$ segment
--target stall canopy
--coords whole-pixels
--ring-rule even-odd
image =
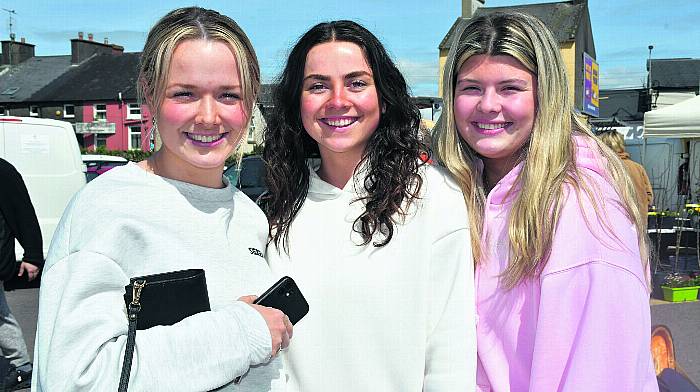
[[[644,137],[677,138],[700,138],[700,95],[673,105],[657,110],[646,112],[644,115]]]

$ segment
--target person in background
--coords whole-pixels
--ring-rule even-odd
[[[425,151],[419,135],[420,113],[410,98],[405,80],[375,35],[351,20],[316,24],[293,47],[274,93],[274,113],[264,133],[268,194],[264,201],[272,233],[267,256],[274,273],[293,277],[308,300],[311,312],[296,325],[294,343],[284,355],[289,368],[289,391],[395,391],[465,391],[474,389],[475,365],[473,278],[465,204],[458,186],[439,168],[425,164],[419,157]]]
[[[29,281],[35,280],[44,264],[42,238],[39,223],[26,186],[20,174],[12,164],[0,158],[0,228],[0,280],[5,281],[11,278],[16,271],[17,258],[15,252],[15,238],[23,248],[24,254],[19,265],[19,276],[26,274]],[[0,285],[0,349],[4,358],[10,362],[10,367],[4,382],[7,391],[29,387],[32,376],[32,365],[20,326],[10,310],[4,292]]]
[[[555,37],[538,18],[517,12],[498,12],[474,19],[455,37],[445,67],[443,95],[445,102],[436,137],[437,156],[462,186],[470,215],[472,246],[476,261],[477,345],[478,352],[477,391],[542,391],[653,392],[658,391],[650,349],[649,265],[644,218],[635,206],[633,188],[622,162],[586,127],[574,110],[565,68]]]
[[[631,179],[635,190],[637,203],[641,214],[645,216],[649,209],[653,204],[653,191],[647,174],[643,166],[630,159],[630,154],[625,151],[623,135],[614,130],[601,133],[599,136],[603,143],[613,150],[622,161]]]
[[[214,11],[195,7],[172,10],[152,27],[141,56],[138,89],[153,115],[163,146],[148,159],[115,168],[86,185],[69,204],[56,231],[46,263],[41,289],[35,352],[36,365],[32,391],[117,391],[128,328],[123,292],[131,277],[195,268],[205,269],[211,311],[198,313],[170,326],[158,326],[137,332],[129,391],[284,391],[284,380],[278,351],[288,345],[292,332],[291,323],[281,311],[252,304],[253,297],[244,295],[261,293],[274,282],[264,257],[268,228],[264,213],[222,175],[225,161],[235,151],[247,129],[260,82],[257,57],[246,35],[233,20]]]

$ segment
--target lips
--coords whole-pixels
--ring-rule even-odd
[[[473,121],[475,122],[471,122],[472,125],[478,133],[485,135],[495,135],[500,133],[504,131],[514,123],[510,122],[479,122]]]
[[[477,122],[472,122],[473,125],[478,128],[485,130],[494,130],[508,127],[513,123],[511,122],[487,123]]]
[[[338,128],[344,128],[349,126],[355,123],[359,118],[354,116],[343,116],[341,117],[325,117],[320,119],[320,123],[321,122],[331,127]]]
[[[202,143],[213,143],[221,139],[227,135],[227,133],[219,134],[210,134],[208,135],[204,134],[186,133],[187,138],[194,141]]]

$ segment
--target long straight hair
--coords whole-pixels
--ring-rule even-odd
[[[568,86],[567,77],[557,42],[547,27],[538,18],[519,12],[498,12],[477,18],[456,34],[445,66],[443,92],[444,110],[436,127],[435,142],[438,157],[461,186],[469,211],[474,259],[478,265],[482,255],[481,241],[486,194],[481,176],[477,171],[478,154],[459,136],[455,122],[454,99],[457,73],[466,60],[475,55],[510,56],[518,61],[537,78],[537,101],[536,114],[531,135],[523,148],[524,165],[517,179],[521,186],[520,192],[516,195],[508,223],[510,252],[510,262],[503,275],[505,288],[511,288],[527,279],[538,276],[548,259],[554,232],[564,200],[564,183],[572,186],[578,196],[583,191],[592,202],[596,215],[611,238],[617,238],[605,220],[603,200],[585,179],[576,167],[573,135],[581,135],[599,150],[607,164],[610,182],[622,201],[619,206],[636,226],[642,263],[648,263],[648,246],[646,238],[646,224],[634,200],[632,185],[619,158],[596,138],[574,109]]]

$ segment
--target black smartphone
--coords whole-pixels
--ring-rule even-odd
[[[293,325],[295,324],[307,314],[309,310],[309,306],[307,302],[293,279],[289,276],[285,276],[278,281],[256,299],[254,304],[275,308],[285,313]]]

